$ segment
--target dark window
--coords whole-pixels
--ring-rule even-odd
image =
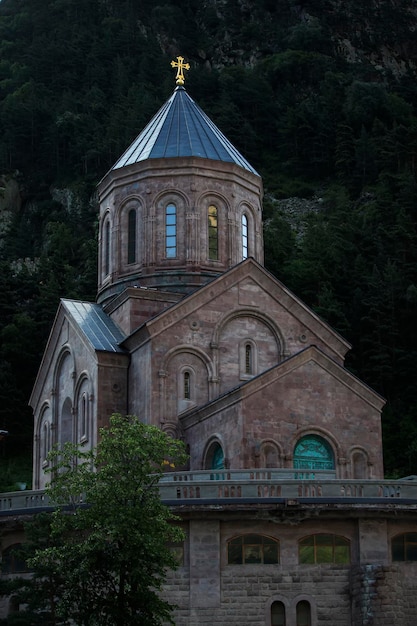
[[[105,224],[104,233],[104,271],[105,275],[108,275],[110,271],[110,222],[107,220]]]
[[[250,344],[246,344],[245,347],[245,374],[249,374],[248,375],[253,373],[253,356],[252,345]]]
[[[228,564],[275,564],[279,563],[279,542],[271,537],[253,534],[248,534],[234,538],[228,542]]]
[[[299,564],[314,564],[325,563],[346,564],[350,564],[350,541],[341,536],[330,534],[315,534],[304,538],[299,541]]]
[[[296,612],[296,626],[311,626],[311,610],[310,605],[308,601],[303,600],[297,603]]]
[[[136,240],[137,236],[136,219],[136,209],[131,209],[128,214],[128,255],[127,260],[128,264],[136,263]]]
[[[177,222],[176,205],[169,203],[166,208],[165,225],[166,231],[165,235],[166,253],[166,258],[175,258],[177,255]]]
[[[22,544],[13,544],[4,550],[2,554],[2,559],[1,568],[3,573],[16,573],[27,572],[28,570],[26,563],[22,555]]]
[[[184,372],[183,380],[184,392],[184,399],[188,400],[191,399],[191,377],[190,372],[186,371],[187,372]]]
[[[271,626],[286,626],[286,618],[285,607],[282,602],[277,601],[272,603],[271,610]]]
[[[210,205],[208,209],[208,231],[209,253],[209,260],[218,260],[218,213],[217,209],[214,205]]]
[[[410,533],[405,533],[395,536],[392,540],[391,546],[392,550],[392,561],[417,561],[417,533],[412,532]]]
[[[82,439],[87,437],[87,422],[88,404],[87,397],[86,393],[83,393],[81,400],[81,404],[80,429],[80,435]]]

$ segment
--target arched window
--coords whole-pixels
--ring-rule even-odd
[[[247,217],[244,213],[242,216],[241,223],[241,227],[242,249],[242,260],[245,260],[248,256],[248,221]]]
[[[21,573],[29,571],[22,553],[22,544],[17,543],[10,546],[3,551],[2,556],[2,572],[8,574],[17,573]]]
[[[250,376],[253,372],[253,356],[252,345],[248,343],[245,346],[245,373]]]
[[[285,606],[282,602],[276,601],[271,604],[271,626],[286,626],[286,617]]]
[[[335,465],[333,452],[331,446],[322,437],[314,435],[308,435],[298,441],[294,453],[294,468],[307,469],[317,469],[319,470],[334,469]]]
[[[221,445],[217,442],[213,442],[210,446],[207,452],[205,460],[205,469],[210,470],[219,470],[224,469],[225,465],[224,453]]]
[[[111,221],[107,220],[104,227],[104,274],[107,276],[110,272],[110,222]]]
[[[183,397],[186,401],[191,399],[191,375],[189,371],[185,371],[183,375]]]
[[[46,461],[48,453],[49,453],[49,435],[50,431],[49,424],[48,422],[44,422],[43,426],[42,439],[42,453],[43,461]]]
[[[88,412],[88,401],[86,393],[83,393],[81,398],[80,415],[80,440],[82,441],[87,439]]]
[[[210,205],[208,209],[208,242],[209,260],[218,260],[218,211],[216,206]]]
[[[311,609],[310,604],[307,600],[303,600],[298,602],[296,608],[296,626],[311,626]]]
[[[136,209],[131,209],[128,214],[128,239],[127,260],[128,264],[136,263],[136,249],[137,231]]]
[[[240,379],[246,379],[251,378],[257,374],[257,361],[258,357],[257,352],[257,347],[255,343],[250,339],[246,339],[241,341],[239,345],[239,363]]]
[[[367,474],[368,474],[367,470],[368,466],[366,455],[361,451],[355,451],[352,456],[352,474],[354,479],[364,479],[368,477]]]
[[[177,215],[176,206],[171,203],[166,206],[165,221],[165,242],[166,258],[175,258],[177,255]]]
[[[411,532],[409,533],[403,533],[393,537],[391,544],[392,558],[393,561],[417,561],[417,532]]]
[[[262,535],[252,534],[237,536],[228,542],[228,564],[275,564],[279,563],[279,542],[274,538]]]
[[[224,469],[224,455],[223,450],[219,443],[214,445],[213,452],[211,462],[211,469]]]
[[[276,468],[280,466],[279,456],[279,451],[276,445],[268,442],[262,445],[261,450],[261,458],[262,466],[266,468]]]
[[[299,541],[299,564],[318,564],[323,563],[346,564],[350,564],[350,541],[344,537],[332,534],[316,534],[305,537]]]

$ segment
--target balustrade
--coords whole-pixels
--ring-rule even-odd
[[[364,501],[377,504],[390,499],[414,501],[417,506],[417,480],[341,480],[329,475],[329,471],[315,471],[315,478],[304,478],[290,470],[266,469],[255,470],[234,470],[174,472],[163,475],[159,484],[161,499],[169,503],[193,501],[194,505],[206,501],[255,500],[266,501],[277,498],[283,502],[299,503],[306,499],[318,499],[322,502],[342,502],[348,500],[358,502]],[[45,491],[20,491],[0,494],[0,515],[19,514],[38,509],[49,509],[50,505]]]

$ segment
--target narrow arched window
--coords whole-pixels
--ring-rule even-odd
[[[128,214],[128,241],[127,260],[128,264],[136,263],[136,249],[137,231],[136,209],[131,209]]]
[[[191,376],[189,371],[185,371],[183,375],[183,396],[185,400],[190,400],[191,398]]]
[[[208,236],[209,258],[211,260],[218,260],[218,211],[216,206],[210,205],[208,209]]]
[[[242,248],[242,259],[245,260],[248,256],[248,221],[247,217],[244,213],[242,216],[241,225]]]
[[[311,609],[309,601],[304,600],[297,603],[296,610],[296,626],[311,626]]]
[[[165,238],[166,258],[175,258],[177,255],[177,215],[176,206],[171,203],[166,206],[165,223]]]
[[[245,374],[249,375],[253,373],[253,352],[252,345],[248,343],[248,344],[245,345]]]
[[[277,601],[272,603],[271,610],[271,626],[286,626],[286,622],[285,605],[281,602]]]
[[[84,392],[81,399],[81,404],[80,411],[81,409],[80,424],[80,434],[81,440],[86,439],[87,435],[87,428],[88,408],[87,396]]]
[[[104,231],[104,274],[107,275],[110,273],[110,223],[108,219],[105,224]]]
[[[49,426],[48,422],[45,422],[43,426],[43,434],[42,432],[43,439],[42,446],[43,452],[42,456],[44,461],[48,458],[47,457],[49,450]]]

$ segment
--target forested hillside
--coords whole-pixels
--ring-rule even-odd
[[[10,430],[10,438],[0,443],[3,459],[31,454],[32,418],[27,403],[60,296],[94,300],[96,287],[96,184],[175,88],[170,60],[180,53],[192,64],[185,88],[264,177],[266,266],[353,344],[346,366],[388,399],[383,419],[386,469],[389,476],[417,474],[417,96],[417,10],[412,0],[184,0],[108,0],[0,0],[0,428]],[[4,474],[0,489],[9,487]]]

